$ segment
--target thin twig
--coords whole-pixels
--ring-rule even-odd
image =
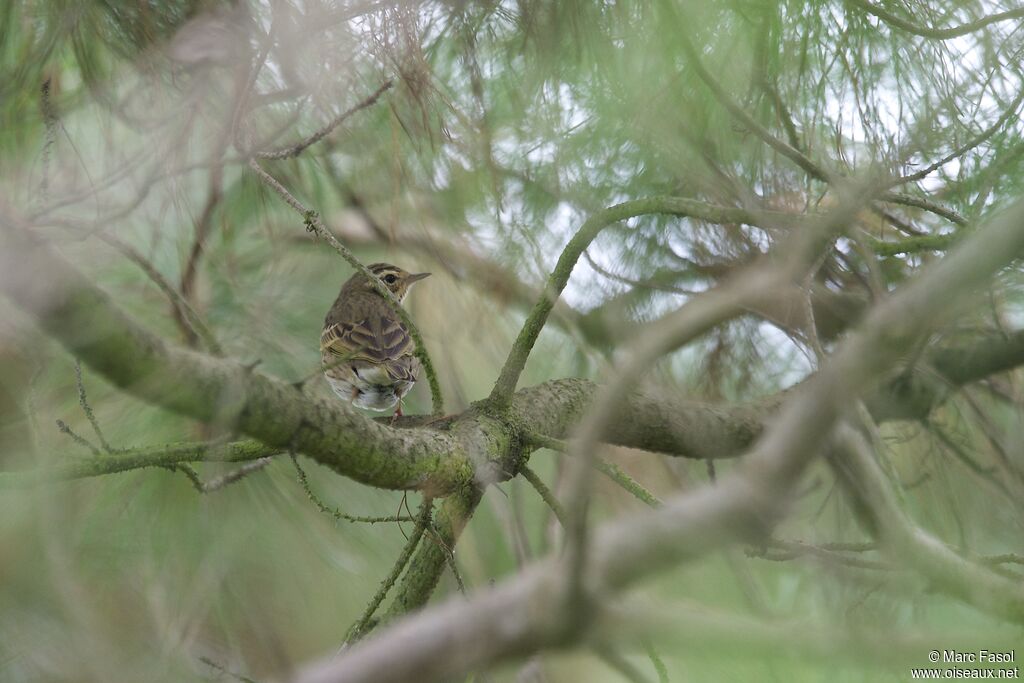
[[[792,161],[814,179],[834,184],[837,179],[836,175],[814,161],[798,149],[775,136],[740,106],[728,93],[705,66],[697,49],[684,32],[679,33],[679,43],[693,69],[723,107],[735,118],[772,148]],[[967,221],[956,212],[931,201],[904,193],[887,192],[878,197],[883,201],[920,208],[933,213],[959,225],[966,225]]]
[[[266,466],[272,460],[269,456],[243,465],[235,470],[227,473],[208,482],[203,482],[197,471],[187,463],[174,463],[160,465],[170,472],[182,472],[198,492],[203,494],[218,490],[225,487]],[[75,364],[76,382],[78,390],[80,404],[84,412],[107,455],[114,455],[115,451],[106,440],[97,420],[88,401],[82,377],[80,361],[76,359]],[[68,434],[91,447],[89,443],[73,432],[65,425]]]
[[[770,147],[792,161],[814,179],[827,182],[834,181],[833,174],[817,164],[801,151],[775,136],[744,110],[742,106],[733,99],[705,66],[699,52],[684,30],[678,34],[678,43],[685,55],[689,64],[718,101],[729,113]],[[682,22],[681,17],[676,17],[677,21]],[[682,10],[677,10],[681,15]]]
[[[243,683],[257,683],[255,680],[240,674],[233,672],[218,664],[208,657],[200,656],[199,661],[214,669]]]
[[[597,657],[610,667],[632,683],[648,683],[647,677],[628,660],[616,650],[610,647],[606,643],[602,643],[593,650]]]
[[[75,359],[75,370],[76,382],[79,398],[79,402],[98,439],[103,450],[109,454],[112,450],[103,433],[91,407],[88,402],[83,380],[80,360]]]
[[[130,449],[120,449],[105,457],[94,457],[49,467],[43,467],[27,470],[0,472],[0,489],[23,488],[50,482],[92,477],[152,467],[167,467],[189,462],[206,461],[239,462],[255,460],[277,454],[279,450],[252,440],[227,443],[194,442],[169,444]],[[87,442],[82,444],[93,449],[97,456],[102,456],[101,451]],[[66,426],[61,420],[57,424]]]
[[[875,544],[828,544],[816,545],[792,541],[770,540],[762,548],[748,548],[745,554],[749,557],[754,557],[769,561],[786,561],[805,556],[811,556],[835,564],[840,564],[857,568],[883,570],[891,570],[897,568],[890,563],[856,557],[843,553],[856,552],[865,552],[878,549]],[[769,553],[768,548],[776,548],[777,552]]]
[[[645,640],[643,646],[657,673],[659,683],[669,683],[669,678],[667,668],[665,664],[650,642]]]
[[[1024,555],[1014,554],[1000,554],[1002,555],[989,556],[978,558],[980,562],[991,565],[1008,564],[1015,564],[1024,565]]]
[[[331,516],[338,521],[344,520],[353,523],[365,523],[369,524],[391,522],[416,521],[415,517],[398,515],[386,516],[355,516],[344,513],[338,509],[326,505],[311,489],[305,472],[299,464],[297,459],[293,453],[288,453],[296,470],[299,483],[309,498],[320,512]]]
[[[451,572],[456,583],[456,587],[460,594],[466,595],[466,590],[464,582],[460,572],[457,566],[454,550],[445,544],[438,531],[433,526],[426,532],[434,543],[441,547],[445,558],[445,561]]]
[[[1012,118],[1017,114],[1024,99],[1024,89],[1019,94],[993,124],[966,142],[938,160],[919,170],[896,179],[892,183],[892,187],[909,182],[920,180],[949,162],[966,154],[983,143],[990,138]]]
[[[261,470],[272,462],[272,457],[265,457],[243,465],[231,471],[210,480],[203,484],[203,492],[207,493],[221,489],[240,480],[252,473]]]
[[[359,619],[351,626],[345,637],[342,649],[360,638],[372,628],[370,621],[390,589],[398,579],[408,562],[430,523],[432,508],[432,499],[426,497],[421,504],[415,522],[415,527],[388,575],[383,580]]]
[[[642,502],[651,507],[658,507],[663,503],[660,499],[644,487],[615,464],[599,459],[595,459],[594,465],[599,471]]]
[[[540,448],[544,448],[555,451],[564,452],[568,450],[568,445],[566,441],[531,431],[527,431],[523,436],[523,439],[526,443]]]
[[[50,163],[53,149],[56,143],[57,114],[51,98],[51,78],[47,77],[41,86],[40,99],[40,106],[45,128],[44,141],[40,154],[41,177],[39,187],[39,205],[47,205],[49,198]]]
[[[663,502],[656,496],[616,465],[597,458],[594,463],[595,468],[642,502],[651,507],[659,507]],[[533,432],[527,432],[523,438],[528,444],[562,452],[569,452],[569,444],[564,441]],[[559,520],[563,521],[565,511],[551,493],[547,491],[559,509],[552,508]],[[525,478],[537,489],[537,484],[529,478],[537,475],[524,466],[521,471]],[[545,494],[538,490],[543,499]],[[544,486],[538,478],[537,482]]]
[[[178,464],[173,464],[159,465],[164,469],[170,472],[180,472],[185,475],[196,492],[202,494],[206,493],[204,483],[198,472],[189,463],[180,463]]]
[[[565,512],[560,503],[551,491],[535,472],[525,464],[520,469],[520,474],[529,482],[552,511],[560,523],[564,526],[565,522]]]
[[[80,445],[90,450],[95,456],[100,457],[104,454],[102,451],[88,440],[78,434],[66,423],[62,419],[57,419],[56,424],[59,430]]]
[[[329,134],[339,125],[352,115],[375,104],[384,93],[392,87],[393,81],[389,79],[368,97],[336,117],[325,126],[309,137],[291,146],[270,152],[266,152],[255,154],[258,159],[275,160],[291,158],[299,156],[305,149],[321,140]]]
[[[173,307],[179,314],[173,317],[186,338],[192,333],[202,340],[207,350],[214,355],[223,356],[223,350],[213,333],[189,303],[182,295],[156,268],[142,253],[112,234],[101,232],[96,236],[116,249],[141,268],[159,289],[167,296]]]

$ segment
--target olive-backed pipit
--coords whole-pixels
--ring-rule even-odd
[[[357,273],[344,283],[336,300],[325,318],[320,344],[325,377],[337,396],[359,407],[379,411],[387,410],[397,405],[396,415],[401,415],[401,399],[412,389],[421,366],[414,355],[415,347],[407,328],[385,299],[362,273]],[[401,303],[413,284],[430,273],[411,274],[391,264],[375,263],[368,267],[390,290]]]

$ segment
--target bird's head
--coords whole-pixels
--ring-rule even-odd
[[[368,270],[379,278],[394,295],[399,302],[403,301],[414,283],[427,277],[431,273],[410,273],[396,266],[385,263],[375,263],[368,266]],[[371,283],[358,274],[356,276],[366,288],[372,291],[376,291]]]

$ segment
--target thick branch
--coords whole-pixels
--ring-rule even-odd
[[[1024,364],[1024,329],[1008,334],[994,331],[988,336],[969,346],[934,349],[925,355],[920,366],[893,380],[876,392],[868,399],[867,404],[875,420],[880,421],[895,419],[920,419],[926,416],[957,388],[997,373],[1009,370]]]
[[[417,488],[445,492],[474,481],[492,482],[513,476],[522,450],[509,424],[514,421],[550,436],[564,437],[587,406],[595,386],[586,380],[562,379],[518,392],[513,398],[510,423],[502,423],[472,410],[453,422],[446,431],[427,429],[394,429],[364,417],[344,403],[307,397],[291,385],[265,376],[239,364],[170,345],[162,338],[148,332],[118,309],[109,298],[46,245],[10,236],[0,271],[4,292],[72,353],[116,385],[147,402],[202,421],[220,421],[276,450],[296,450],[360,482],[386,488]],[[761,408],[755,406],[732,409],[636,393],[614,422],[608,438],[618,444],[700,457],[739,452],[760,429]]]

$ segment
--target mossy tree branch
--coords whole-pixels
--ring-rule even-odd
[[[283,452],[253,440],[226,443],[179,443],[158,445],[135,449],[115,450],[112,454],[78,460],[54,466],[32,470],[0,472],[0,489],[18,489],[58,481],[93,477],[151,467],[165,467],[178,464],[198,461],[217,462],[238,462],[253,461]]]

